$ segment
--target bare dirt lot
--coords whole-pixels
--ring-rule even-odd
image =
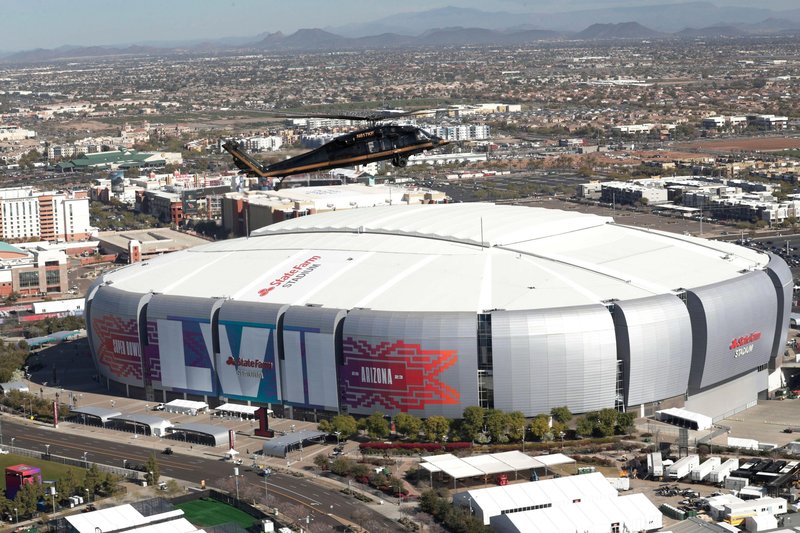
[[[800,148],[800,138],[790,137],[758,137],[756,138],[738,138],[707,140],[700,140],[689,143],[675,145],[676,148],[681,149],[724,151],[775,151]]]

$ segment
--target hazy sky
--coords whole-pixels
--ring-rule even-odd
[[[371,0],[71,0],[0,0],[3,29],[0,33],[0,50],[9,51],[39,48],[53,48],[63,45],[85,45],[120,44],[136,42],[218,38],[233,36],[250,36],[265,32],[281,31],[290,33],[300,28],[319,28],[371,21],[402,11],[419,11],[450,5],[480,9],[514,12],[543,12],[631,5],[666,4],[671,0],[562,0],[558,2],[539,0],[406,0],[399,2]],[[716,6],[749,5],[779,10],[797,8],[797,0],[759,0],[758,4],[745,0],[713,0]]]

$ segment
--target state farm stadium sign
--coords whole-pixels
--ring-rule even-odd
[[[733,339],[730,344],[729,348],[734,354],[734,358],[737,358],[753,352],[754,348],[754,343],[760,339],[762,334],[759,330],[748,335]]]
[[[319,267],[321,258],[319,255],[314,255],[303,261],[294,265],[288,270],[280,276],[271,281],[268,286],[263,288],[258,291],[259,297],[264,297],[274,290],[280,287],[285,288],[289,288]]]
[[[262,370],[266,369],[270,371],[273,367],[273,363],[269,361],[264,361],[253,359],[239,358],[239,359],[229,356],[226,361],[226,364],[230,366],[235,366],[238,375],[242,376],[259,378],[263,377]]]

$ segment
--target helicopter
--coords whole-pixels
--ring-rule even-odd
[[[417,114],[421,111],[401,112],[386,110],[365,115],[343,114],[317,114],[312,117],[334,118],[366,121],[372,123],[368,128],[344,134],[313,150],[279,162],[267,165],[261,164],[245,151],[242,145],[237,141],[229,140],[223,144],[223,148],[230,153],[236,165],[243,173],[264,178],[278,178],[278,186],[286,176],[370,163],[375,161],[390,160],[395,167],[406,167],[409,156],[449,144],[446,140],[431,134],[416,126],[391,124],[376,124],[376,122],[390,118]],[[281,116],[308,117],[313,115],[294,115],[273,113]]]

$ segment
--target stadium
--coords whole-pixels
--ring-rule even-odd
[[[478,405],[535,415],[563,405],[577,414],[603,408],[631,409],[643,416],[668,407],[680,407],[718,419],[748,407],[774,389],[787,332],[793,282],[789,267],[778,257],[732,244],[616,224],[613,218],[555,210],[475,203],[436,205],[388,206],[316,214],[266,226],[246,238],[215,242],[136,263],[103,275],[88,291],[86,309],[91,351],[101,379],[118,394],[163,402],[181,398],[208,401],[234,400],[281,408],[293,416],[312,411],[460,416],[466,406]]]

